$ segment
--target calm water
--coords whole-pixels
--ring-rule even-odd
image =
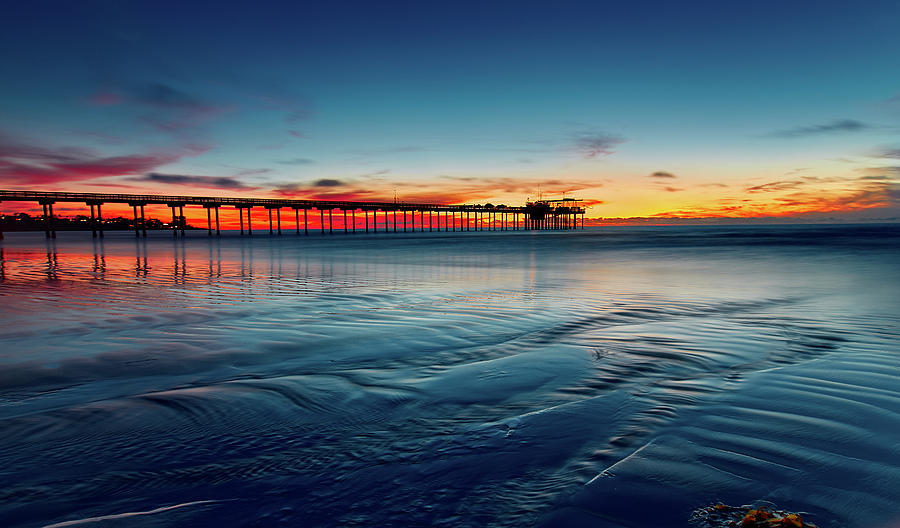
[[[112,233],[96,244],[86,234],[64,233],[52,244],[37,234],[6,234],[0,275],[0,526],[200,526],[686,526],[692,510],[720,501],[738,505],[766,499],[781,508],[805,511],[821,527],[881,528],[900,524],[900,228],[890,226],[729,228],[615,228],[551,234],[499,233],[207,239],[204,232],[176,241],[163,234],[137,243],[129,233]]]

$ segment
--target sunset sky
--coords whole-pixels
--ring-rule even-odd
[[[589,218],[767,216],[846,220],[900,220],[900,2],[882,2],[284,2],[210,3],[81,1],[6,3],[0,23],[0,189],[306,198],[523,204],[526,199],[576,197],[590,204]],[[35,206],[3,203],[2,212]]]

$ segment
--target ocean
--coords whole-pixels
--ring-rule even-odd
[[[207,237],[205,231],[190,232],[186,240],[161,232],[136,240],[130,232],[107,232],[105,240],[66,231],[50,242],[40,233],[6,233],[0,256],[0,526],[505,526],[690,527],[692,512],[714,504],[766,504],[797,512],[820,527],[885,528],[900,526],[900,233],[898,225],[810,226],[613,227],[560,232],[405,233]]]

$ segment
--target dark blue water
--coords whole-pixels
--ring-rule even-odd
[[[461,233],[208,239],[203,232],[176,241],[162,233],[140,242],[127,233],[110,233],[101,243],[75,232],[48,243],[38,234],[6,234],[0,262],[0,526],[517,526],[687,526],[692,510],[718,502],[744,504],[763,500],[797,512],[821,527],[882,528],[900,524],[900,228],[894,226],[768,226],[764,227],[616,228],[560,233]]]

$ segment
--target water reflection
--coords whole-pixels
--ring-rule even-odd
[[[642,512],[666,510],[676,526],[694,508],[719,499],[741,504],[765,497],[848,527],[874,526],[899,513],[900,466],[892,447],[900,413],[900,394],[890,373],[900,367],[896,349],[900,292],[897,245],[850,243],[845,233],[811,253],[806,236],[756,231],[748,245],[692,232],[646,238],[617,231],[544,237],[524,234],[352,238],[107,238],[95,242],[10,236],[0,247],[0,429],[0,467],[4,467],[0,525],[37,525],[132,511],[149,511],[178,502],[227,499],[176,517],[159,516],[159,525],[459,525],[474,519],[483,525],[587,524],[601,514],[621,525],[649,525]]]

